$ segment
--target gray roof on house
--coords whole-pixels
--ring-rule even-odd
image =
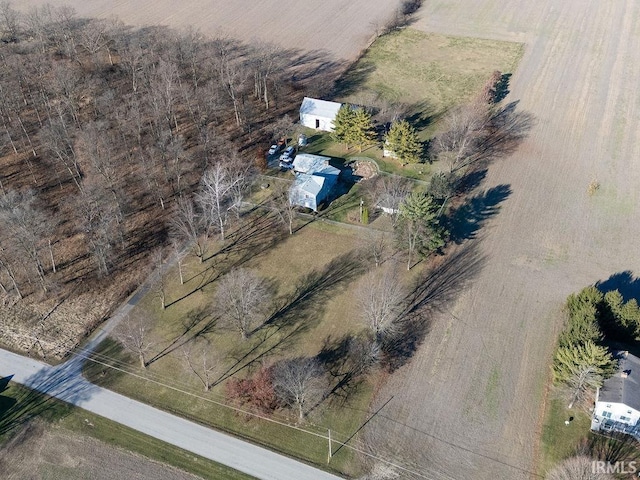
[[[315,196],[319,194],[325,181],[325,178],[316,175],[302,174],[297,174],[294,184],[294,188],[296,188],[307,193],[311,194]]]
[[[334,175],[338,177],[340,170],[328,164],[330,159],[331,158],[318,155],[299,153],[295,158],[293,162],[293,169],[296,173],[311,174],[309,175],[320,174],[324,176]]]
[[[337,115],[338,111],[342,105],[341,103],[334,102],[316,99],[308,97],[304,97],[300,109],[300,114],[306,114],[333,119]]]
[[[604,381],[603,387],[600,390],[598,401],[601,402],[622,403],[636,410],[640,411],[640,359],[631,354],[620,352],[619,359],[619,368],[617,373],[613,376]]]

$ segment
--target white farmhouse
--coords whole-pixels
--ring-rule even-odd
[[[334,102],[304,97],[303,101],[300,108],[300,123],[309,128],[326,131],[333,131],[334,127],[334,121],[338,112],[342,105],[341,103]]]
[[[591,425],[592,430],[617,431],[630,434],[636,438],[640,437],[640,426],[638,422],[640,418],[640,358],[625,352],[620,352],[617,357],[619,361],[618,373],[604,381],[602,388],[598,390]]]

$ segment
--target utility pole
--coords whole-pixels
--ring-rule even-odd
[[[329,442],[328,456],[327,463],[330,463],[330,461],[332,457],[332,451],[331,432],[329,428],[328,431],[328,444]]]

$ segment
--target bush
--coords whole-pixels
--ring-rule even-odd
[[[226,384],[226,392],[227,398],[241,405],[249,404],[264,413],[270,413],[280,406],[273,385],[273,367],[262,367],[253,377],[242,379],[230,379]]]

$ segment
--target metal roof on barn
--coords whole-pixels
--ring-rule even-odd
[[[300,109],[300,114],[309,115],[331,119],[334,119],[342,105],[341,103],[316,99],[308,97],[304,97]]]

